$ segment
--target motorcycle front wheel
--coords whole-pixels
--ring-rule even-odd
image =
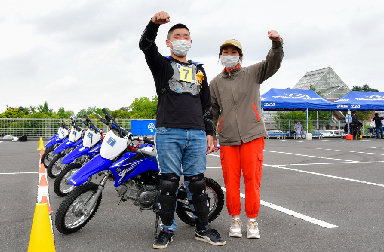
[[[70,184],[69,185],[69,180],[72,175],[83,166],[79,163],[72,163],[65,166],[65,167],[56,178],[54,182],[54,191],[58,196],[63,197],[67,195],[72,191],[74,190],[75,186]]]
[[[206,192],[209,198],[210,204],[208,217],[208,221],[211,222],[217,218],[222,210],[224,205],[224,193],[219,184],[214,180],[210,178],[205,177],[206,188]],[[184,223],[194,226],[196,222],[196,218],[193,212],[190,208],[190,206],[185,190],[184,193],[179,191],[178,196],[178,202],[176,212],[178,216]]]
[[[48,147],[42,157],[41,162],[42,163],[44,164],[45,168],[47,168],[51,162],[52,160],[56,155],[54,152],[54,148],[53,148],[50,150],[48,150]]]
[[[51,178],[56,178],[64,168],[65,164],[62,163],[62,161],[64,157],[62,154],[57,154],[52,160],[48,166],[46,167],[47,171],[47,175]]]
[[[95,197],[98,189],[98,185],[94,183],[88,183],[76,187],[64,200],[60,205],[57,211],[55,218],[55,225],[58,231],[64,234],[68,234],[76,232],[85,226],[88,222],[95,214],[100,204],[102,198],[102,194],[100,193],[99,197],[94,201],[93,197]],[[91,206],[89,205],[91,201],[96,202]]]
[[[55,149],[52,147],[47,147],[44,152],[41,158],[40,162],[44,164],[45,166],[45,163],[44,162],[49,152],[51,152]]]

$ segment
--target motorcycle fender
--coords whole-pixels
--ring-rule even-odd
[[[55,144],[56,140],[59,138],[57,133],[56,135],[55,133],[55,135],[51,137],[49,141],[45,146],[46,148],[51,147]]]
[[[64,157],[62,161],[63,164],[69,164],[73,162],[76,159],[81,156],[85,155],[89,152],[89,148],[87,147],[85,147],[81,144],[78,146],[71,152]]]
[[[71,143],[67,137],[56,149],[55,147],[54,153],[57,154],[61,153],[64,149],[68,148],[67,145],[69,143]]]
[[[101,140],[99,143],[88,152],[88,154],[90,157],[91,158],[92,158],[99,154],[100,153],[100,149],[102,144]]]
[[[100,172],[104,170],[106,170],[111,166],[112,162],[113,161],[104,158],[99,155],[95,157],[83,166],[71,176],[69,180],[69,184],[76,186],[80,185],[88,181],[89,177]]]

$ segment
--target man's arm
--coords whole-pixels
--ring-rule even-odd
[[[249,67],[250,70],[255,72],[256,78],[256,82],[260,84],[267,79],[277,72],[280,67],[282,60],[284,56],[283,47],[282,48],[283,43],[281,38],[277,31],[272,30],[268,32],[268,36],[271,41],[272,39],[272,47],[269,52],[265,60]]]
[[[200,97],[202,106],[203,118],[205,126],[206,136],[207,134],[207,154],[208,154],[212,152],[214,147],[213,144],[213,133],[212,114],[212,110],[210,98],[210,91],[208,86],[207,77],[203,67],[199,66],[198,69],[203,72],[204,78],[202,81],[202,88],[200,93]]]
[[[203,67],[199,66],[198,69],[199,70],[203,73],[204,77],[202,81],[202,88],[200,94],[201,101],[203,112],[203,118],[205,126],[205,130],[207,135],[213,135],[212,115],[212,111],[210,93],[209,87],[207,81],[207,77]]]
[[[212,109],[212,113],[213,137],[213,141],[215,149],[216,152],[217,150],[217,140],[216,135],[217,129],[218,119],[220,115],[220,107],[217,100],[217,95],[216,95],[214,87],[215,87],[215,84],[211,81],[209,88],[210,88],[211,102]]]
[[[155,41],[159,27],[162,24],[168,23],[170,20],[168,13],[162,11],[157,13],[153,16],[151,20],[146,27],[141,37],[139,44],[139,48],[144,52],[147,63],[150,69],[154,75],[161,70],[161,63],[165,58],[158,52],[158,48],[155,43]]]

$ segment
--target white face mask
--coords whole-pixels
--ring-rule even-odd
[[[224,67],[229,68],[235,67],[235,66],[239,64],[240,60],[240,56],[225,56],[221,55],[220,57],[221,63]]]
[[[182,57],[187,55],[187,53],[191,47],[191,41],[187,40],[174,40],[176,41],[171,41],[173,49],[172,50],[175,55],[178,56]]]

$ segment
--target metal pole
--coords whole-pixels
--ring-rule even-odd
[[[317,130],[319,130],[319,111],[317,111]]]
[[[307,126],[307,127],[306,133],[310,133],[308,131],[308,116],[309,118],[308,113],[308,109],[307,107],[306,112]]]
[[[291,131],[290,128],[290,111],[288,111],[288,117],[289,129],[289,133],[288,131],[289,135]]]

